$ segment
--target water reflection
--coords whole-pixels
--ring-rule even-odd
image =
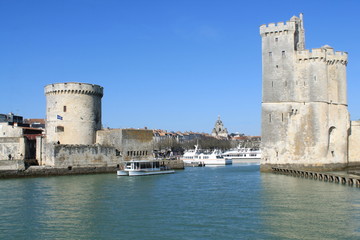
[[[267,232],[275,238],[286,239],[359,239],[360,222],[353,220],[359,219],[360,215],[359,201],[358,199],[359,189],[332,183],[322,182],[316,180],[271,174],[261,174],[261,179],[263,191],[262,196],[262,202],[263,208],[261,215],[266,225]]]
[[[236,165],[214,168],[192,168],[169,175],[142,177],[117,177],[113,174],[1,180],[0,189],[0,239],[147,239],[322,239],[359,239],[360,207],[359,189],[331,183],[273,174],[260,174],[258,165]]]

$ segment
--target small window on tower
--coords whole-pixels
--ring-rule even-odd
[[[286,56],[285,51],[282,51],[282,57],[285,58]]]
[[[278,38],[275,38],[275,42],[278,42]]]
[[[64,132],[64,127],[62,126],[56,126],[55,132]]]
[[[269,57],[273,56],[272,55],[272,52],[269,52]]]
[[[66,106],[63,106],[63,112],[66,112],[66,108],[67,110]]]

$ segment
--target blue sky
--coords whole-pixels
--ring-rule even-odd
[[[259,26],[266,23],[286,21],[300,12],[304,13],[306,49],[317,48],[327,44],[339,51],[349,52],[348,75],[348,102],[352,121],[360,118],[360,81],[359,19],[360,1],[355,0],[331,1],[314,0],[286,1],[194,0],[57,0],[0,0],[0,113],[14,113],[29,118],[45,118],[45,106],[44,85],[60,82],[81,82],[98,84],[104,87],[104,96],[102,100],[102,121],[104,126],[113,128],[144,127],[174,131],[189,131],[210,132],[219,114],[229,132],[240,132],[249,135],[261,135],[261,38],[259,34]]]

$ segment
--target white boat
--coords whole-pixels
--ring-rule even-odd
[[[232,164],[232,159],[226,159],[222,156],[222,152],[219,150],[214,150],[213,152],[209,153],[203,153],[199,151],[198,146],[199,145],[195,145],[195,149],[189,150],[185,152],[182,158],[180,158],[184,163],[185,165],[189,165],[204,164],[205,166],[212,165],[228,165]]]
[[[126,162],[123,170],[118,170],[117,173],[118,176],[137,176],[152,175],[165,174],[174,173],[175,171],[171,169],[169,169],[165,166],[160,166],[160,165],[159,161],[138,160],[133,160]]]
[[[235,162],[240,162],[238,163],[245,162],[252,162],[259,163],[261,158],[261,150],[257,148],[242,148],[238,147],[237,149],[224,152],[222,155],[225,159],[231,159]]]

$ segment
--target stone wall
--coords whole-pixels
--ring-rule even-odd
[[[23,135],[23,129],[21,127],[10,125],[7,123],[0,123],[0,138],[7,137],[22,137]]]
[[[47,146],[48,152],[47,154],[49,155],[43,165],[51,166],[56,168],[77,167],[110,167],[117,166],[121,161],[120,157],[116,156],[115,148],[103,146],[97,144],[95,145],[53,145]]]
[[[137,129],[106,129],[104,130],[97,131],[97,143],[101,145],[114,147],[118,152],[122,158],[123,161],[136,160],[149,160],[153,159],[153,130]]]
[[[184,162],[181,160],[168,160],[162,159],[164,160],[159,160],[160,164],[164,165],[170,168],[171,169],[184,169]]]
[[[46,141],[49,143],[60,142],[60,144],[94,144],[96,140],[95,138],[97,130],[101,129],[101,99],[103,95],[103,88],[100,86],[92,84],[80,83],[58,83],[45,86],[46,103],[47,107],[46,114]]]
[[[26,153],[26,139],[22,137],[3,137],[1,138],[0,139],[0,170],[7,170],[24,169],[24,161]],[[11,155],[11,159],[9,159],[9,155]]]
[[[349,136],[349,166],[353,166],[360,165],[360,121],[351,121],[351,130]]]
[[[117,170],[119,170],[118,166],[106,167],[74,167],[70,168],[66,167],[66,168],[57,167],[57,168],[46,166],[31,166],[25,170],[14,170],[0,171],[0,178],[10,178],[33,177],[37,177],[66,175],[71,175],[90,174],[111,173],[115,175]]]
[[[262,109],[262,150],[261,171],[268,171],[271,167],[285,165],[293,168],[320,169],[332,170],[346,168],[348,159],[348,134],[350,126],[349,114],[347,109],[346,80],[346,74],[347,54],[342,52],[335,52],[331,47],[327,46],[310,51],[305,49],[304,32],[302,18],[293,17],[289,22],[261,26],[260,31],[262,38],[263,90]]]

